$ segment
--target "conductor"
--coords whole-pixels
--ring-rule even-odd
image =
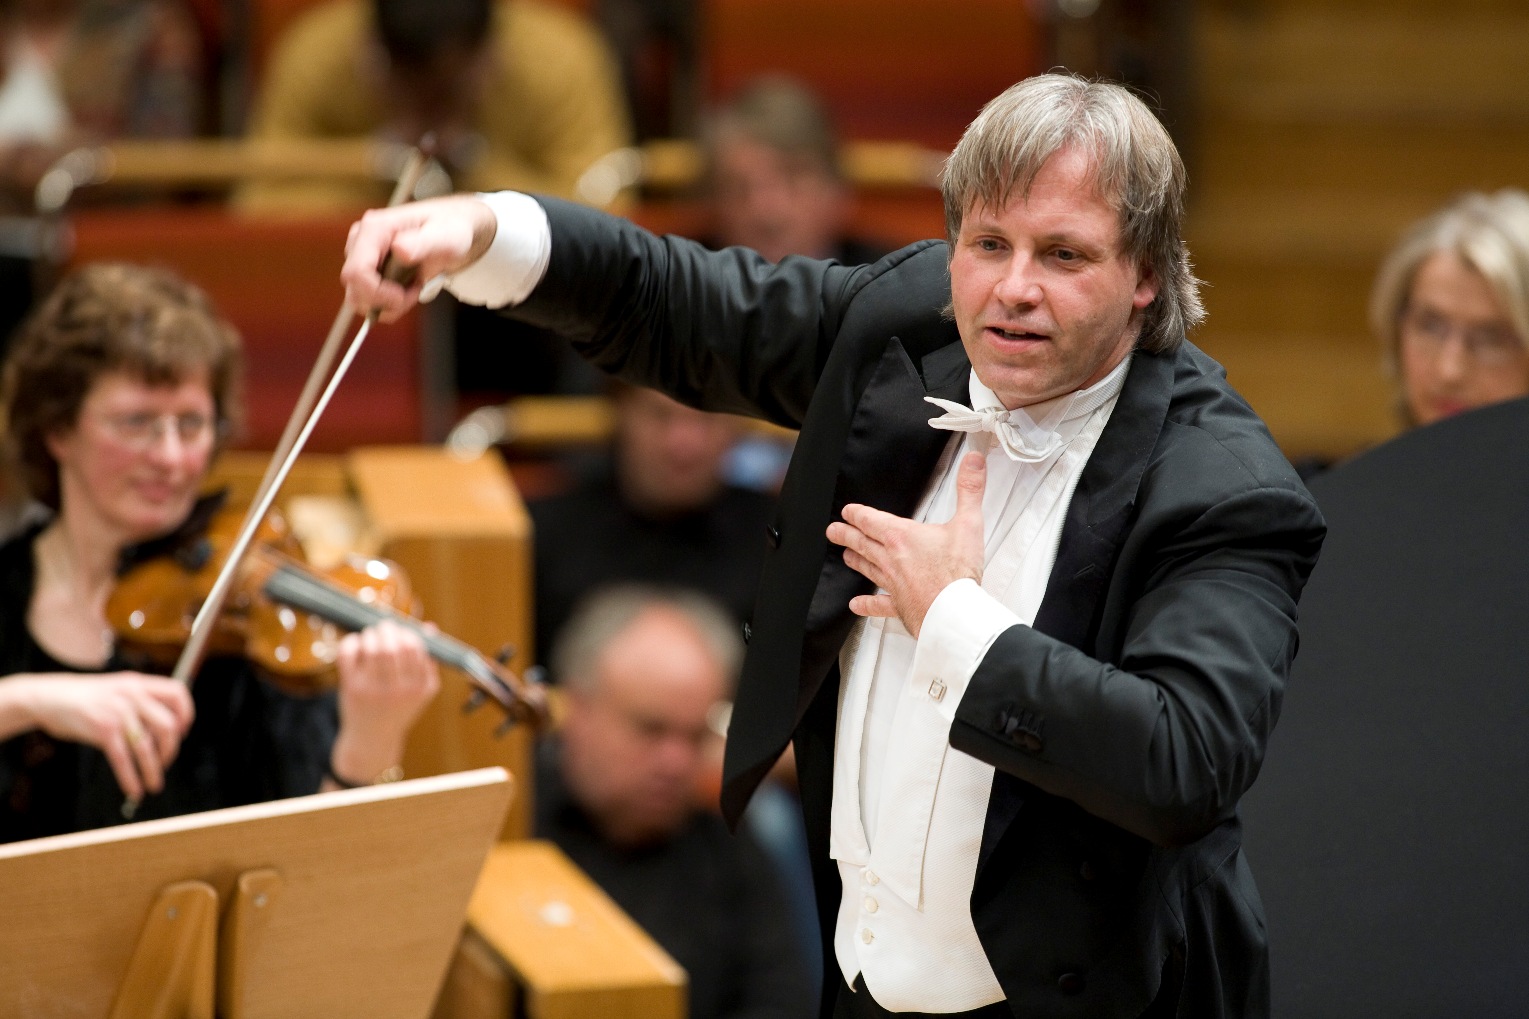
[[[1259,420],[1212,361],[1183,338],[1203,315],[1181,230],[1185,171],[1167,132],[1141,102],[1121,87],[1052,73],[1018,83],[990,103],[967,129],[944,171],[948,242],[922,241],[865,268],[789,257],[774,265],[741,248],[716,253],[571,204],[520,195],[460,196],[367,214],[352,230],[343,277],[353,303],[397,316],[422,294],[378,277],[387,253],[420,267],[419,279],[566,335],[598,367],[710,410],[753,414],[802,431],[773,522],[727,749],[724,807],[733,822],[788,741],[795,745],[827,951],[840,973],[825,982],[824,1016],[1260,1016],[1269,1010],[1263,909],[1241,850],[1237,803],[1257,776],[1296,648],[1296,602],[1324,538],[1322,516]]]

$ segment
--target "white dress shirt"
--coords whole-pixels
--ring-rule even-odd
[[[1129,366],[1128,357],[1095,386],[1010,413],[1029,437],[1055,432],[1055,450],[1033,463],[1010,459],[987,432],[953,435],[914,518],[942,523],[954,514],[959,456],[972,448],[988,454],[984,498],[985,560],[981,585],[967,579],[950,584],[931,605],[916,642],[896,618],[861,620],[843,647],[829,849],[839,868],[843,889],[834,938],[835,957],[849,986],[859,975],[878,1003],[889,1010],[940,1013],[970,1010],[1002,1000],[1004,995],[977,938],[970,912],[970,900],[994,768],[948,746],[949,729],[971,676],[998,635],[1011,626],[1032,623],[1045,592],[1072,493],[1115,404]],[[543,278],[550,254],[550,229],[541,206],[524,194],[481,195],[500,222],[492,247],[477,263],[426,288],[431,295],[444,286],[465,302],[498,307],[523,301]],[[973,410],[1002,410],[1001,403],[972,373],[969,384]]]
[[[986,432],[956,436],[943,455],[914,519],[937,523],[950,520],[956,505],[955,480],[960,457],[973,448],[988,455],[984,498],[985,562],[981,585],[967,579],[949,585],[931,605],[916,642],[898,620],[874,618],[857,623],[841,653],[841,680],[829,849],[839,868],[843,889],[834,938],[835,954],[847,985],[859,975],[882,1008],[937,1013],[972,1010],[1003,999],[1003,993],[979,942],[969,911],[994,768],[949,747],[949,730],[967,683],[996,637],[1012,625],[1032,623],[1044,595],[1071,495],[1113,408],[1128,369],[1128,358],[1091,388],[1011,413],[1032,418],[1025,424],[1056,432],[1059,448],[1037,463],[1012,461]],[[974,410],[1002,409],[997,397],[972,374],[969,385]]]

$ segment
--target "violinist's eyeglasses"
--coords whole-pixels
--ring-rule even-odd
[[[171,414],[130,413],[103,417],[103,422],[110,433],[121,443],[135,450],[145,451],[158,445],[173,431],[181,445],[188,447],[210,445],[216,431],[216,425],[212,418],[197,413]]]

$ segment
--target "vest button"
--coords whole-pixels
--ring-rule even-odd
[[[1065,995],[1076,995],[1083,991],[1085,984],[1081,974],[1074,972],[1061,974],[1057,982],[1058,989]]]
[[[876,899],[867,895],[863,901],[863,907],[867,913],[874,913],[878,911],[879,905]]]
[[[864,878],[867,884],[874,886],[879,883],[879,877],[871,870],[867,869],[864,873]]]
[[[743,640],[746,645],[750,643],[752,635],[752,627],[750,622],[744,622],[741,627]]]
[[[862,942],[868,945],[874,941],[875,934],[868,928],[861,930],[861,938]]]
[[[767,541],[771,548],[778,549],[781,543],[781,534],[778,528],[771,526],[766,528]]]

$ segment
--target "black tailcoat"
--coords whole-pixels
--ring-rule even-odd
[[[1241,852],[1237,802],[1258,773],[1296,647],[1296,603],[1325,533],[1318,509],[1253,412],[1227,384],[1220,366],[1186,343],[1175,354],[1135,354],[1123,390],[1069,505],[1054,568],[1034,626],[1014,626],[991,646],[958,707],[950,744],[996,767],[971,907],[979,937],[1017,1017],[1131,1017],[1152,1006],[1180,1016],[1253,1016],[1267,1013],[1268,975],[1262,906]],[[774,266],[739,248],[714,253],[566,203],[544,199],[554,238],[547,276],[516,314],[569,335],[583,353],[604,369],[706,409],[749,414],[801,429],[772,528],[728,745],[723,807],[733,819],[787,743],[794,740],[825,934],[831,938],[840,882],[827,850],[839,650],[853,622],[846,602],[872,585],[845,566],[824,530],[848,501],[911,515],[949,436],[925,423],[936,411],[925,394],[966,401],[969,364],[953,323],[940,312],[950,299],[947,247],[925,241],[858,269],[791,257]]]

